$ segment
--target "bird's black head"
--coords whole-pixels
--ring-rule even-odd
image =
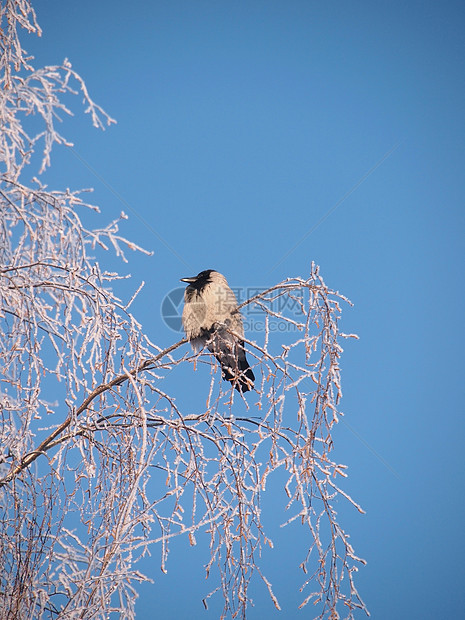
[[[196,277],[181,278],[180,280],[187,283],[194,288],[198,290],[202,290],[209,282],[212,282],[210,277],[212,273],[215,273],[215,270],[211,269],[200,272]]]

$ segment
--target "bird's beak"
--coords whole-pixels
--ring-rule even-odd
[[[196,281],[197,278],[195,277],[191,277],[187,278],[181,278],[180,281],[188,283],[192,283]]]

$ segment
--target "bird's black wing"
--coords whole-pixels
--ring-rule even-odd
[[[207,346],[209,350],[216,358],[220,364],[222,369],[223,378],[235,384],[236,390],[244,392],[254,388],[253,383],[255,379],[254,374],[248,363],[243,342],[229,332],[226,326],[219,324],[215,324],[209,332],[209,339]]]

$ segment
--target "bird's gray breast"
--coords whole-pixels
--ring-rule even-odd
[[[241,317],[237,309],[237,302],[233,292],[228,286],[214,282],[206,285],[203,289],[199,290],[190,286],[186,288],[185,295],[185,303],[182,316],[183,324],[187,337],[190,339],[199,337],[205,331],[210,331],[216,323],[229,325],[230,329],[243,336],[243,330]]]
[[[183,325],[188,339],[191,340],[199,336],[204,326],[207,313],[207,309],[205,301],[200,292],[194,288],[190,286],[186,288],[185,295],[185,302],[183,310],[182,319]]]

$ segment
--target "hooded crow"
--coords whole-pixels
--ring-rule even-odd
[[[254,374],[247,361],[244,347],[243,336],[244,332],[242,318],[237,308],[237,300],[226,279],[221,273],[211,269],[200,272],[196,277],[182,278],[181,281],[188,283],[184,296],[185,303],[182,316],[182,320],[186,335],[196,353],[206,345],[208,349],[220,363],[224,380],[230,381],[238,391],[245,392],[254,388]]]

